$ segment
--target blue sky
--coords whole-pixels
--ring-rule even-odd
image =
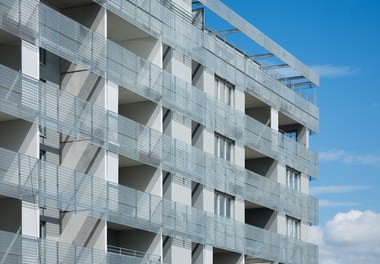
[[[320,133],[312,136],[311,147],[320,153],[320,180],[311,182],[311,193],[320,199],[320,226],[312,229],[310,236],[312,241],[320,245],[320,264],[379,263],[380,253],[380,161],[380,0],[374,0],[256,0],[223,0],[223,2],[307,65],[313,67],[320,75],[320,86],[317,91],[318,105],[320,109]],[[254,53],[254,48],[246,42],[242,41],[243,49]],[[219,23],[221,28],[232,28]]]

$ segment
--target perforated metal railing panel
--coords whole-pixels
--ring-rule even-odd
[[[104,37],[91,31],[68,18],[45,6],[40,3],[39,24],[40,45],[50,51],[72,62],[81,64],[96,73],[111,80],[120,85],[166,107],[182,113],[194,120],[227,136],[286,164],[313,177],[318,177],[318,155],[295,141],[287,138],[273,129],[269,128],[252,118],[230,107],[154,65],[143,60],[132,53],[109,41],[105,41]]]
[[[210,35],[203,31],[192,25],[185,19],[177,15],[163,5],[157,0],[147,1],[139,1],[129,0],[125,1],[111,0],[106,1],[100,0],[93,0],[115,14],[166,43],[207,67],[217,74],[224,77],[245,91],[257,97],[269,105],[285,113],[307,127],[314,131],[318,131],[318,118],[319,112],[317,107],[260,69],[249,59],[216,38],[216,36]]]
[[[44,126],[74,137],[83,139],[91,143],[110,150],[114,152],[173,173],[177,173],[202,184],[270,208],[293,216],[308,222],[314,223],[318,222],[318,208],[316,199],[300,192],[292,190],[286,186],[254,173],[225,160],[186,144],[117,114],[68,94],[44,83],[0,65],[0,76],[4,77],[0,80],[1,111]],[[24,93],[28,94],[28,98],[39,103],[31,106],[22,101]]]
[[[178,236],[196,242],[261,258],[288,263],[317,263],[317,246],[299,240],[274,233],[230,219],[222,217],[179,203],[171,201],[124,186],[108,182],[99,178],[76,172],[66,168],[0,148],[0,186],[7,186],[7,196],[30,201],[42,205],[78,213],[153,232],[161,232],[165,235],[172,236]],[[5,194],[2,187],[0,193]]]

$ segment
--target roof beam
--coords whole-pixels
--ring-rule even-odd
[[[253,59],[262,59],[272,57],[276,56],[275,55],[271,53],[263,53],[265,54],[260,54],[247,56]]]
[[[310,86],[315,85],[310,81],[308,81],[306,82],[293,83],[288,86],[292,88],[293,88],[305,86]]]
[[[287,64],[278,64],[278,65],[262,66],[261,69],[266,70],[271,69],[275,69],[286,68],[291,67]]]
[[[285,77],[278,80],[281,81],[286,81],[284,80],[290,81],[294,81],[298,80],[307,79],[303,76],[293,76],[291,77]]]
[[[236,28],[232,28],[234,29],[230,29],[218,31],[211,32],[210,35],[222,35],[235,33],[240,32],[240,30]]]

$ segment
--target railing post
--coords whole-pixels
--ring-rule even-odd
[[[77,175],[75,170],[74,173],[74,211],[76,214],[77,210],[77,187],[76,189],[77,183]]]

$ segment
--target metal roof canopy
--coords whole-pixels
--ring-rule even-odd
[[[195,4],[202,4],[207,7],[220,17],[230,24],[238,29],[247,36],[254,41],[270,52],[267,54],[272,54],[282,61],[301,75],[317,86],[319,85],[319,76],[313,71],[287,51],[267,36],[236,13],[229,8],[219,0],[200,0],[191,3]],[[257,55],[253,55],[252,58],[255,56],[261,57],[261,54]]]

